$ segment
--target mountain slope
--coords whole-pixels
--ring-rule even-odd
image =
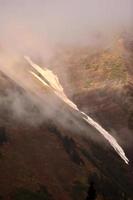
[[[60,50],[60,54],[56,56],[56,63],[54,59],[53,63],[56,73],[60,75],[60,78],[63,85],[67,94],[76,104],[82,110],[90,115],[102,124],[103,127],[108,130],[111,131],[114,136],[119,139],[120,142],[123,146],[125,142],[125,148],[131,148],[133,139],[132,134],[132,129],[133,123],[132,119],[133,107],[133,86],[132,79],[133,81],[132,70],[132,57],[133,53],[132,48],[132,38],[126,37],[128,38],[123,37],[116,41],[112,45],[107,48],[103,48],[99,50],[88,48],[90,47],[82,48],[69,49],[61,51]]]
[[[70,129],[69,126],[64,126],[58,122],[56,118],[45,118],[35,126],[31,123],[27,122],[29,116],[25,118],[21,118],[14,116],[14,111],[12,110],[11,103],[10,94],[17,93],[17,98],[24,99],[24,101],[28,107],[28,112],[34,113],[35,112],[37,116],[36,119],[41,115],[41,113],[36,104],[32,101],[24,90],[3,74],[0,77],[1,102],[0,106],[1,110],[0,114],[1,124],[0,135],[4,134],[6,139],[1,138],[0,151],[0,194],[6,199],[11,199],[18,198],[20,199],[24,190],[20,191],[20,187],[36,193],[41,190],[42,186],[52,195],[53,199],[63,200],[72,199],[84,199],[86,195],[88,178],[95,181],[99,199],[113,199],[120,198],[123,192],[129,194],[127,195],[132,196],[131,180],[129,178],[129,168],[123,163],[106,142],[103,138],[101,138],[93,128],[77,129],[78,125],[79,123],[81,127],[88,127],[86,123],[84,122],[69,109],[65,122],[72,127],[77,126],[76,128]],[[58,111],[56,116],[61,115],[62,111]],[[84,135],[88,134],[89,131],[89,137],[85,137]],[[62,105],[62,109],[67,109]],[[112,158],[114,162],[112,163]]]

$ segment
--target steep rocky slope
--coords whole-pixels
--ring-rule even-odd
[[[57,55],[56,60],[57,63],[54,62],[53,65],[55,65],[55,71],[60,74],[61,80],[69,97],[77,104],[80,109],[88,113],[94,117],[107,129],[112,131],[112,133],[120,138],[120,142],[124,144],[126,139],[127,145],[125,146],[131,147],[132,141],[132,129],[133,123],[132,119],[133,107],[133,82],[132,65],[133,63],[132,58],[133,54],[132,47],[132,38],[124,38],[124,37],[114,42],[111,46],[98,50],[94,49],[90,49],[89,47],[77,49],[75,48],[62,51]]]
[[[66,124],[71,126],[64,126],[55,119],[45,118],[38,124],[34,125],[28,121],[29,115],[24,118],[16,117],[12,109],[12,99],[10,95],[15,93],[18,99],[23,99],[26,104],[26,108],[28,112],[36,115],[36,120],[41,114],[37,106],[32,100],[28,98],[27,93],[19,86],[7,77],[1,73],[0,76],[0,173],[0,193],[4,200],[36,199],[79,200],[85,199],[88,186],[86,182],[93,180],[97,191],[99,200],[112,200],[121,199],[124,194],[132,200],[133,194],[133,176],[131,170],[131,161],[129,166],[124,164],[109,145],[94,129],[90,127],[77,116],[71,110],[67,110],[63,104],[57,113],[57,117],[62,116],[64,108],[67,113]],[[130,86],[128,76],[128,72],[120,52],[111,50],[105,50],[99,53],[90,54],[90,50],[82,49],[74,55],[65,54],[65,61],[55,63],[54,70],[58,73],[67,93],[77,103],[80,108],[93,116],[109,130],[113,129],[112,134],[121,134],[121,142],[123,146],[124,132],[130,135],[131,131],[128,127],[128,123],[132,124],[131,119],[128,121],[130,111],[125,110],[125,103],[129,104],[130,101],[126,102],[127,90],[130,96]],[[65,70],[69,73],[69,86],[65,81],[67,77],[60,72]],[[112,72],[112,67],[106,68],[106,61],[109,65],[116,64]],[[129,148],[125,148],[128,153],[131,159]],[[61,69],[62,63],[67,63]],[[123,93],[124,95],[122,101],[120,101]],[[55,67],[58,63],[58,69]],[[89,138],[85,136],[89,134]]]

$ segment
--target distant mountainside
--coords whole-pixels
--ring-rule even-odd
[[[28,105],[26,108],[29,113],[35,114],[36,119],[41,115],[40,111],[35,103],[31,100],[23,89],[13,81],[0,72],[0,191],[1,199],[10,200],[47,200],[81,200],[86,198],[88,187],[88,182],[94,181],[95,187],[98,195],[97,200],[111,200],[122,199],[124,195],[131,200],[133,196],[132,151],[131,145],[127,146],[128,142],[127,134],[132,142],[132,90],[131,75],[128,69],[129,65],[124,57],[124,50],[120,51],[117,49],[112,48],[91,53],[89,49],[83,49],[66,53],[61,56],[61,60],[57,59],[57,63],[53,65],[56,72],[60,74],[61,81],[68,95],[77,103],[81,110],[85,111],[94,117],[106,128],[112,132],[116,136],[121,139],[120,142],[128,154],[131,160],[129,167],[120,159],[110,146],[97,132],[94,128],[90,127],[71,110],[67,110],[63,102],[60,109],[57,113],[57,117],[61,117],[64,109],[67,113],[66,124],[70,125],[71,129],[68,126],[61,124],[55,119],[46,118],[36,126],[27,122],[28,117],[22,120],[18,117],[14,116],[11,105],[13,100],[9,95],[15,93],[17,98],[22,99]],[[127,139],[125,147],[123,140],[124,138]],[[68,77],[63,72],[67,71]],[[89,137],[85,136],[89,133]],[[65,81],[69,78],[68,82]]]
[[[99,50],[94,49],[90,49],[89,47],[77,49],[76,48],[68,49],[64,51],[60,51],[56,58],[56,64],[52,63],[55,65],[55,71],[60,74],[61,81],[67,93],[73,100],[78,106],[82,110],[86,112],[94,117],[107,129],[112,130],[112,135],[118,133],[118,137],[120,137],[122,142],[127,142],[127,146],[131,148],[133,139],[132,133],[133,121],[133,72],[132,74],[133,66],[133,50],[132,48],[133,44],[133,39],[126,36],[116,40],[112,45],[107,48],[103,48]]]

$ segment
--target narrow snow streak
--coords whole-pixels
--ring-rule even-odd
[[[80,114],[82,118],[83,119],[90,125],[92,126],[101,133],[104,137],[110,144],[118,154],[125,162],[127,165],[129,162],[129,161],[125,154],[123,149],[122,148],[118,143],[115,138],[111,135],[95,121],[93,119],[83,112],[79,110],[77,106],[70,100],[68,98],[64,92],[63,88],[60,83],[58,77],[50,70],[46,68],[43,69],[33,62],[29,57],[25,56],[25,58],[28,62],[37,72],[37,73],[30,71],[30,73],[44,85],[44,86],[49,88],[50,89],[60,98],[71,107],[75,110],[77,110]]]

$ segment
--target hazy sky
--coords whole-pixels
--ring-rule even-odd
[[[36,47],[46,45],[46,46],[51,45],[62,42],[77,42],[82,41],[83,37],[87,40],[92,33],[96,31],[98,32],[102,32],[106,34],[110,34],[117,31],[131,28],[133,15],[133,0],[0,0],[0,24],[1,28],[0,35],[2,42],[8,45],[12,45],[21,46],[25,48],[32,46],[32,42]]]

